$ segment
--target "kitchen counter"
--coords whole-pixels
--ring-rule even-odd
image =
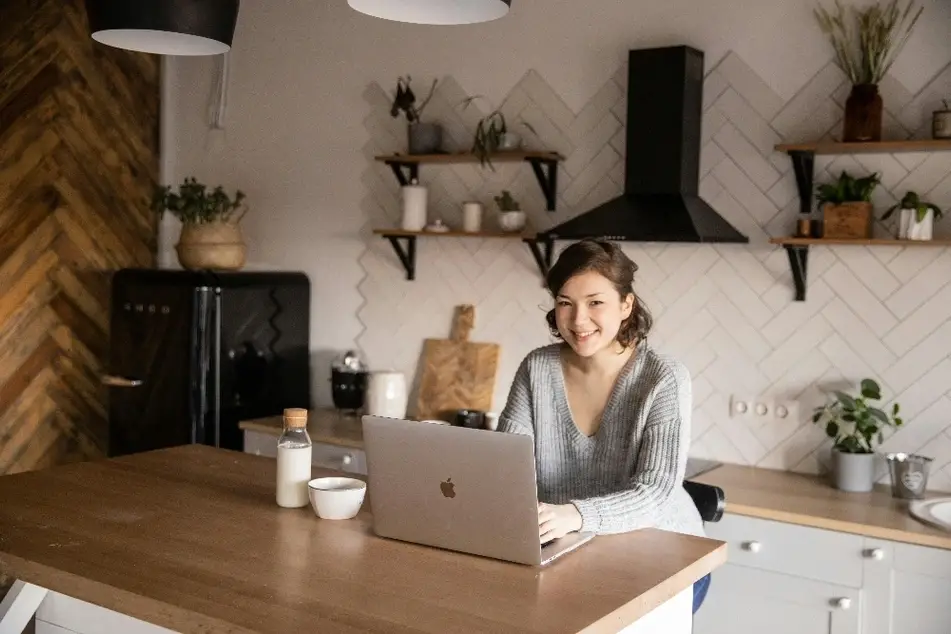
[[[726,545],[719,541],[651,529],[600,537],[542,569],[379,538],[373,534],[368,502],[353,521],[319,520],[310,508],[281,509],[274,503],[275,460],[198,445],[193,445],[0,477],[0,569],[21,581],[149,623],[183,632],[226,633],[318,631],[349,632],[613,632],[646,622],[674,597],[685,597],[694,582],[726,561]],[[335,473],[315,468],[315,476]]]
[[[359,449],[363,449],[363,436],[361,416],[344,414],[334,409],[317,409],[309,410],[307,431],[312,441],[332,445]],[[274,435],[279,437],[283,429],[283,416],[274,416],[242,421],[238,424],[241,430]]]
[[[726,512],[735,514],[820,528],[913,544],[951,549],[951,533],[926,525],[913,517],[907,512],[908,501],[892,498],[890,486],[877,485],[871,493],[850,493],[837,490],[819,476],[729,464],[725,464],[693,479],[694,481],[718,486],[724,489],[726,498]],[[928,497],[944,497],[948,493],[932,493]]]

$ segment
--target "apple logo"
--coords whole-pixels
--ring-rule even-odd
[[[456,494],[455,495],[454,485],[451,481],[451,477],[444,482],[440,482],[440,488],[442,493],[444,497],[449,498],[454,498]]]

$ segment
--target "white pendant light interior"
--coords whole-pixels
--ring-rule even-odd
[[[97,42],[118,48],[148,53],[182,56],[201,56],[222,54],[230,50],[230,46],[222,42],[210,38],[168,31],[141,29],[111,29],[93,32],[91,36]]]
[[[349,6],[356,11],[378,18],[409,23],[439,25],[454,25],[478,23],[499,19],[508,13],[510,1],[498,0],[348,0]]]

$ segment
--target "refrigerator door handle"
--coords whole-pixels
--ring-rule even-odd
[[[144,384],[142,380],[112,375],[103,375],[101,378],[101,383],[111,387],[138,387]]]

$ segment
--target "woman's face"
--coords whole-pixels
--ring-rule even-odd
[[[558,331],[567,344],[580,356],[589,357],[612,346],[619,331],[621,324],[631,313],[633,306],[633,295],[622,298],[609,280],[597,272],[587,271],[570,278],[563,286],[555,298],[555,320]]]

